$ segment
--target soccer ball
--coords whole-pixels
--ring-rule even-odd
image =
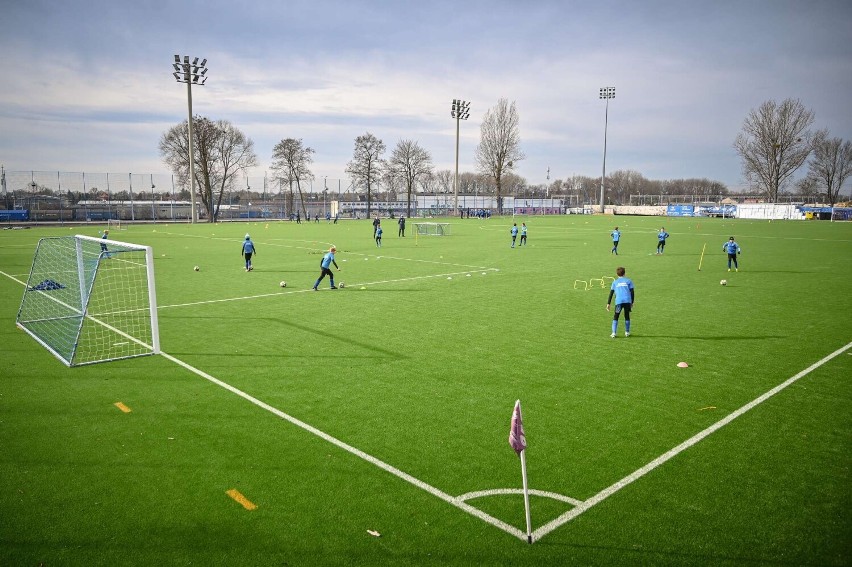
[[[199,266],[194,266],[193,270],[197,272],[201,269],[200,268]]]
[[[727,282],[728,283],[726,279],[723,279],[720,281],[720,285],[725,286],[727,286]]]
[[[338,288],[341,289],[345,288],[345,284],[344,282],[340,282],[338,285]]]
[[[280,287],[284,288],[288,285],[287,284],[285,281],[281,281],[279,285],[280,285]]]

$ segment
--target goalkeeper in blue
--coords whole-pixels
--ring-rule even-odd
[[[635,298],[634,283],[628,278],[624,276],[626,272],[624,267],[618,267],[616,271],[617,277],[612,284],[606,308],[608,312],[615,296],[615,309],[613,317],[611,338],[615,338],[620,314],[624,311],[625,321],[625,337],[630,337],[631,324],[630,315]]]
[[[319,285],[323,278],[327,275],[330,277],[330,289],[337,289],[334,283],[334,275],[330,268],[333,263],[336,269],[340,270],[339,266],[336,263],[335,258],[336,246],[331,246],[328,252],[323,257],[321,261],[321,272],[320,276],[316,281],[312,289],[316,292]]]
[[[666,240],[670,235],[665,231],[664,227],[661,227],[659,232],[657,236],[658,237],[658,241],[656,253],[658,255],[662,255],[666,244]]]
[[[251,261],[253,254],[256,254],[256,248],[253,242],[252,242],[249,234],[245,234],[245,239],[242,245],[241,250],[241,254],[245,260],[245,269],[247,273],[253,270],[252,261]]]
[[[732,235],[727,242],[723,244],[723,251],[727,252],[728,260],[728,271],[731,272],[732,263],[735,271],[738,271],[738,264],[737,257],[741,252],[741,248]]]

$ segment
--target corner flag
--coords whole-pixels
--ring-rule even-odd
[[[509,437],[509,445],[519,454],[526,449],[526,441],[523,426],[521,412],[520,401],[517,399],[512,415],[510,432]]]
[[[509,443],[512,448],[519,456],[521,461],[523,489],[528,543],[532,544],[532,537],[528,487],[525,454],[525,450],[527,445],[523,428],[520,400],[517,400],[514,407],[511,422],[509,438]]]

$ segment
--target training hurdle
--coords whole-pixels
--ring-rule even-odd
[[[616,279],[610,276],[604,276],[600,278],[592,278],[587,281],[580,279],[574,280],[573,290],[581,289],[586,291],[595,287],[599,287],[604,289]]]

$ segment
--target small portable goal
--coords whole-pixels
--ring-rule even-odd
[[[77,235],[41,239],[38,244],[16,321],[17,326],[26,332],[68,366],[74,366],[160,353],[152,248],[147,246]]]
[[[415,226],[415,233],[419,236],[446,236],[451,234],[451,227],[450,223],[424,222],[420,222],[418,223],[413,223]]]

